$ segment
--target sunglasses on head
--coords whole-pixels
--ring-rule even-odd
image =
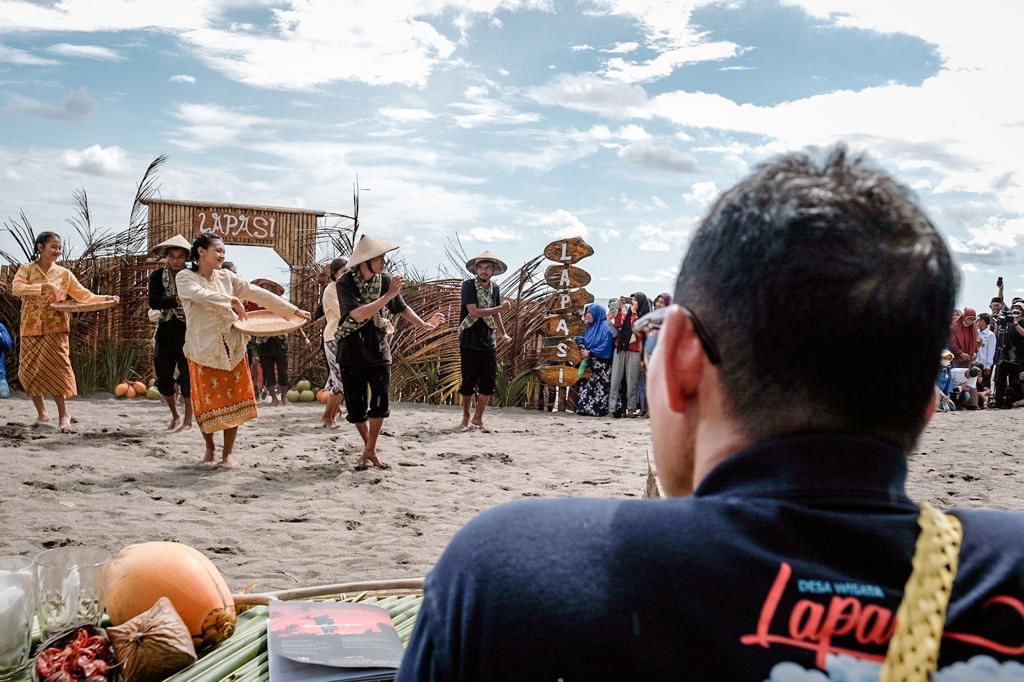
[[[720,355],[716,346],[702,322],[694,312],[683,305],[675,304],[676,305],[656,309],[633,322],[632,328],[635,333],[648,333],[658,330],[662,326],[667,315],[672,308],[678,308],[689,318],[705,352],[710,362],[715,365],[720,364]]]

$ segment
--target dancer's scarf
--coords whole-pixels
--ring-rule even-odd
[[[477,305],[479,309],[488,308],[493,307],[493,283],[489,281],[485,284],[478,279],[474,279],[477,297]],[[464,331],[473,325],[478,319],[483,321],[490,329],[495,329],[496,325],[493,316],[489,316],[481,318],[477,318],[467,315],[462,321],[460,325],[460,332]]]
[[[358,295],[360,305],[365,305],[376,301],[381,295],[383,279],[381,274],[374,275],[370,280],[366,280],[359,273],[352,275],[357,285]],[[370,317],[362,321],[357,321],[348,314],[339,326],[335,336],[335,340],[341,340],[359,329],[368,322],[372,321],[375,326],[382,330],[386,330],[386,323],[379,310]],[[339,281],[339,301],[340,299],[340,279]]]

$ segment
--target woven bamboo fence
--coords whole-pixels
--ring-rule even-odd
[[[148,320],[148,275],[163,263],[147,254],[153,245],[179,232],[190,237],[198,226],[196,212],[211,207],[195,202],[172,202],[153,198],[158,188],[156,174],[166,159],[160,156],[149,165],[138,186],[126,229],[112,233],[93,228],[85,190],[75,192],[76,214],[68,222],[80,238],[74,251],[66,237],[63,266],[68,267],[85,286],[95,293],[119,295],[122,303],[108,310],[72,316],[71,357],[81,394],[111,390],[124,379],[146,381],[152,378],[152,341],[156,326]],[[417,329],[398,321],[392,343],[394,365],[391,385],[394,399],[439,404],[455,403],[460,380],[459,335],[460,290],[466,256],[457,240],[447,251],[452,267],[432,278],[422,276],[400,259],[391,270],[406,277],[405,300],[425,317],[437,309],[445,313],[448,323],[435,331]],[[353,196],[355,217],[327,214],[339,218],[333,225],[320,218],[324,212],[302,211],[279,213],[268,207],[259,210],[278,219],[276,238],[272,240],[233,235],[233,243],[250,243],[273,247],[290,266],[291,301],[310,312],[317,308],[325,283],[319,274],[332,257],[350,254],[358,231],[358,189]],[[526,406],[535,401],[540,331],[549,290],[539,270],[543,257],[538,256],[506,275],[501,285],[502,298],[513,301],[513,309],[502,317],[512,341],[499,343],[497,390],[491,401],[502,406]],[[0,252],[0,299],[0,320],[17,340],[20,326],[20,301],[10,293],[10,285],[19,264],[28,261],[36,231],[24,214],[3,224],[19,246],[21,253]],[[328,372],[322,348],[323,319],[289,335],[291,376],[324,386]],[[5,358],[11,384],[17,389],[18,345]],[[221,210],[231,211],[239,208],[220,203]],[[329,256],[318,262],[317,253]]]

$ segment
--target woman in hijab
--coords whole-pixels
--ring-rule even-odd
[[[635,321],[650,311],[650,304],[645,294],[637,291],[617,313],[612,323],[617,331],[612,369],[612,379],[609,409],[613,412],[613,416],[627,416],[634,417],[639,415],[638,384],[640,375],[641,355],[643,344],[641,339],[633,333],[632,326]],[[620,392],[624,378],[626,387],[626,404],[624,413]]]
[[[607,312],[603,305],[593,303],[588,306],[584,316],[586,327],[584,334],[576,338],[588,367],[591,371],[591,375],[576,385],[578,392],[576,412],[580,415],[589,416],[608,416],[608,399],[611,380],[611,365],[613,354],[613,335],[607,323]]]
[[[965,308],[962,314],[954,319],[950,329],[949,350],[954,353],[953,367],[960,368],[970,367],[976,356],[979,346],[979,337],[975,324],[977,317],[975,309],[971,308]]]

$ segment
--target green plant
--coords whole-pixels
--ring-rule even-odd
[[[133,344],[121,343],[111,340],[105,340],[99,347],[99,377],[102,387],[108,391],[113,391],[118,384],[130,378],[137,378],[141,355],[138,347]]]
[[[530,394],[533,382],[537,374],[538,367],[526,368],[510,380],[503,363],[499,363],[498,371],[496,377],[496,391],[500,407],[511,407],[524,406]]]
[[[79,395],[88,395],[102,388],[98,382],[100,377],[98,369],[97,358],[84,343],[75,341],[72,345],[70,357],[77,384]]]

